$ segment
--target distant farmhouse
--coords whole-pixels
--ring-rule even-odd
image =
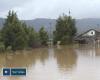
[[[84,44],[95,43],[100,43],[100,32],[94,29],[90,29],[85,32],[75,37],[74,40],[75,41],[82,44],[86,43]]]

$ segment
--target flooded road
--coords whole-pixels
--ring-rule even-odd
[[[8,54],[6,53],[1,53],[0,56],[0,67],[26,67],[27,69],[27,75],[24,77],[0,77],[0,80],[100,80],[100,48],[98,47],[88,46],[88,47],[85,45],[81,45],[83,46],[61,46],[45,48],[41,48],[27,51],[20,51],[13,53],[12,52]]]

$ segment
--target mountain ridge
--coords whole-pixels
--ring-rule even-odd
[[[100,31],[100,18],[84,18],[82,19],[76,19],[76,28],[78,29],[78,33],[80,33],[84,32],[89,29],[96,29]],[[20,21],[24,22],[29,26],[34,27],[37,32],[41,27],[42,26],[44,26],[48,32],[50,29],[54,30],[55,28],[56,23],[56,19],[42,18],[35,18],[37,19],[27,20],[22,20]],[[0,27],[1,29],[3,25],[5,21],[5,19],[4,18],[0,18]]]

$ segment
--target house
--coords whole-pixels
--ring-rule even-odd
[[[83,43],[81,44],[88,43],[86,44],[90,43],[93,43],[100,42],[100,32],[94,29],[90,29],[85,32],[75,37],[74,40],[75,41],[79,43]]]

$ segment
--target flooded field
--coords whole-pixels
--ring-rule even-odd
[[[0,67],[26,67],[27,69],[27,75],[23,77],[0,77],[0,80],[100,80],[100,48],[98,47],[89,46],[85,45],[80,45],[82,46],[61,46],[45,48],[41,48],[27,51],[19,51],[14,53],[12,52],[8,54],[6,53],[1,53],[0,56]]]

